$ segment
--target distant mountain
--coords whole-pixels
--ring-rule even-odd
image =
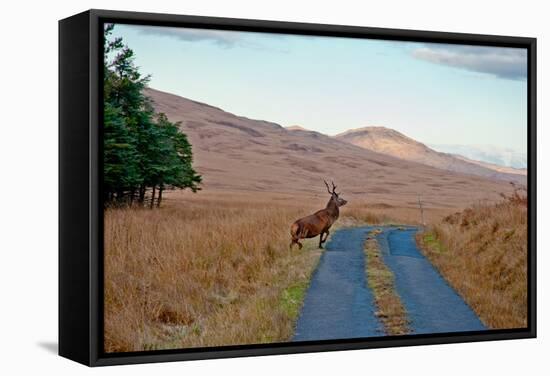
[[[461,159],[467,162],[476,164],[499,172],[511,174],[523,175],[527,175],[527,168],[516,168],[498,165],[482,161],[473,160],[458,154],[453,154],[454,157]]]
[[[508,181],[513,181],[523,183],[525,182],[525,174],[519,171],[510,170],[506,170],[496,166],[470,161],[465,158],[449,154],[436,151],[421,143],[395,130],[384,127],[365,127],[363,128],[349,130],[333,137],[338,139],[366,149],[398,158],[419,163],[449,171],[457,172]]]
[[[527,167],[527,154],[512,149],[493,146],[488,146],[476,145],[472,146],[464,145],[444,145],[430,144],[429,146],[438,151],[448,153],[461,155],[470,159],[489,163],[502,166],[510,167],[518,169],[523,169]]]
[[[301,195],[317,195],[324,200],[327,194],[322,179],[334,180],[344,197],[352,202],[381,202],[403,208],[410,208],[416,214],[417,196],[422,194],[426,201],[426,205],[433,208],[460,208],[482,199],[500,199],[499,193],[511,191],[510,184],[493,179],[447,171],[369,150],[317,132],[304,130],[290,130],[272,122],[251,119],[226,112],[219,108],[171,94],[147,88],[144,93],[150,97],[156,110],[165,113],[171,121],[180,121],[182,130],[186,133],[193,147],[194,167],[203,177],[203,195],[218,192],[254,193],[261,192],[268,194],[275,192],[288,194],[299,204]]]

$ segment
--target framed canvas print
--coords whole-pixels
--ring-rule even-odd
[[[535,337],[535,213],[536,39],[528,38],[95,10],[90,10],[59,22],[60,229],[59,268],[59,354],[90,366],[102,365],[523,338]]]

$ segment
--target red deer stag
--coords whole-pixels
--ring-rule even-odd
[[[347,201],[339,197],[339,194],[335,192],[336,187],[332,181],[332,191],[329,187],[328,183],[325,180],[324,182],[331,197],[325,209],[320,210],[311,215],[299,219],[292,224],[290,231],[292,239],[290,246],[291,250],[294,243],[297,244],[301,250],[302,245],[299,241],[300,239],[313,238],[320,234],[319,246],[322,250],[322,244],[325,243],[328,237],[330,228],[339,216],[339,208],[347,203]]]

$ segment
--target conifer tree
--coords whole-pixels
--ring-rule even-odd
[[[105,204],[132,204],[136,202],[142,205],[146,204],[148,192],[150,190],[149,207],[160,206],[163,191],[167,189],[183,189],[188,188],[195,192],[200,189],[201,177],[192,168],[192,150],[185,134],[181,132],[179,123],[171,123],[164,114],[155,112],[151,103],[144,93],[151,76],[142,76],[134,62],[134,52],[124,44],[121,38],[109,39],[114,25],[109,25],[105,28],[104,59],[104,105],[103,130],[104,200]]]

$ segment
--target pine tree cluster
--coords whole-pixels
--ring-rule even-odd
[[[151,76],[142,76],[134,63],[134,52],[124,44],[121,38],[110,38],[114,25],[107,25],[105,29],[104,56],[104,101],[103,134],[103,196],[105,206],[124,205],[160,206],[163,192],[168,189],[190,189],[194,192],[200,189],[201,177],[192,168],[192,148],[185,134],[180,131],[180,123],[171,123],[164,113],[156,113],[149,98],[144,94],[144,90]]]

